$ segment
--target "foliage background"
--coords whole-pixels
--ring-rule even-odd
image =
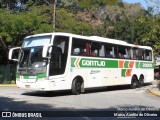
[[[125,3],[121,0],[0,0],[0,64],[8,64],[8,52],[11,47],[21,46],[22,43],[25,36],[39,33],[54,32],[65,32],[84,35],[89,36],[94,35],[116,39],[123,40],[133,44],[148,45],[154,48],[155,53],[158,53],[160,49],[160,14],[157,8],[159,8],[160,5],[155,2],[155,0],[146,0],[151,3],[147,10],[142,7],[139,3],[131,4]],[[55,28],[54,25],[54,16],[56,21],[55,22]],[[56,11],[53,10],[56,5]],[[54,12],[56,12],[56,16],[55,17]]]

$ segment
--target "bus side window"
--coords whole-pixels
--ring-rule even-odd
[[[138,54],[137,57],[138,55],[138,60],[143,60],[143,49],[138,49]]]
[[[102,49],[102,47],[101,43],[97,42],[90,42],[90,52],[91,50],[90,56],[97,57],[99,57],[100,52],[99,54],[101,47]]]
[[[113,56],[114,50],[114,48],[112,44],[106,44],[105,47],[105,53],[106,51],[105,56],[108,58],[113,58],[114,54]]]
[[[126,59],[130,59],[131,57],[131,49],[132,48],[128,47],[126,48],[125,49],[125,53],[124,58]]]
[[[104,50],[105,52],[104,48],[105,50],[104,45],[103,46],[102,44],[101,49],[99,49],[99,56],[101,57],[105,57],[105,53]]]
[[[128,54],[126,46],[121,46],[120,44],[117,49],[118,49],[118,53],[117,51],[118,55],[118,58],[124,59],[128,58]]]
[[[86,56],[86,49],[81,49],[80,55],[85,56]]]
[[[88,41],[84,39],[77,38],[73,38],[72,41],[72,55],[77,55],[88,56],[90,52],[89,50],[90,46]]]
[[[136,48],[132,48],[132,59],[136,60],[137,58],[137,49]]]
[[[94,50],[91,51],[91,56],[96,56]]]
[[[98,56],[98,51],[96,50],[94,50],[91,52],[92,56],[96,56],[94,57]]]
[[[145,60],[150,61],[152,60],[152,52],[149,50],[145,50]]]
[[[106,57],[109,58],[113,58],[113,52],[111,51],[106,51]]]
[[[73,52],[73,55],[79,55],[80,53],[80,48],[75,48]]]

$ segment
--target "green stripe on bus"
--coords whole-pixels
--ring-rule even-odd
[[[118,60],[107,60],[106,59],[107,63],[106,67],[109,68],[118,68]]]
[[[23,76],[24,79],[37,79],[37,76]]]
[[[140,68],[139,67],[140,62],[136,62],[136,68]]]
[[[136,62],[136,68],[148,68],[146,69],[151,68],[153,69],[154,68],[154,64],[151,62]]]
[[[39,74],[35,76],[23,75],[22,74],[23,78],[24,79],[33,79],[42,78],[46,77],[46,73],[42,73],[40,74]],[[20,75],[16,74],[16,78],[20,78]]]
[[[71,67],[75,67],[74,63],[75,63],[76,58],[71,58]]]
[[[83,58],[71,58],[71,67],[75,67],[86,68],[118,68],[118,61],[116,60],[111,60],[97,59]]]
[[[128,68],[129,64],[129,61],[125,61],[124,66],[124,68]]]
[[[76,57],[78,58],[71,58],[71,67],[86,68],[119,68],[119,60],[107,60],[109,59],[105,60],[105,59],[84,58]],[[154,64],[151,62],[135,62],[135,67],[138,68],[152,69],[154,68]],[[124,60],[124,64],[123,68],[129,68],[129,66],[130,60]]]
[[[46,77],[46,73],[41,73],[43,74],[39,74],[38,73],[37,78],[42,78]]]
[[[121,76],[124,77],[126,76],[126,70],[128,69],[122,69],[121,72]]]

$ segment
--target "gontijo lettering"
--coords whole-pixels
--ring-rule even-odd
[[[86,60],[82,60],[82,65],[85,66],[105,66],[106,65],[105,61],[98,61]]]
[[[146,68],[151,67],[152,67],[152,64],[149,64],[143,63],[143,67],[148,67]]]

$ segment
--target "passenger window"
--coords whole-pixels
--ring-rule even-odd
[[[72,55],[80,55],[84,56],[89,55],[89,45],[87,40],[77,38],[73,38],[72,45]]]
[[[103,44],[99,50],[99,56],[101,57],[105,57],[105,51],[104,53],[105,48]]]
[[[143,56],[145,56],[144,60],[151,61],[152,59],[152,52],[149,50],[145,50],[145,55]]]
[[[80,53],[80,48],[75,48],[73,51],[73,55],[79,55]]]
[[[144,55],[144,50],[142,49],[138,49],[138,55],[137,56],[138,60],[144,60],[144,56],[143,53]]]
[[[129,47],[124,50],[126,50],[126,54],[125,58],[127,59],[131,59],[131,48]]]
[[[118,58],[124,59],[124,58],[128,57],[127,53],[126,52],[126,47],[124,46],[118,46]]]
[[[106,44],[105,47],[105,53],[106,51],[105,56],[108,58],[113,58],[114,56],[114,49],[113,45],[109,44]]]
[[[96,57],[100,56],[99,55],[99,52],[101,48],[102,47],[100,43],[96,42],[92,42],[90,43],[91,47],[91,56]]]
[[[132,48],[132,59],[136,59],[135,60],[138,58],[137,54],[138,56],[138,52],[137,48]]]
[[[72,45],[72,55],[88,56],[98,57],[100,56],[104,56],[104,51],[103,53],[104,47],[103,45],[103,48],[100,42],[89,41],[84,39],[77,38],[73,38]]]

